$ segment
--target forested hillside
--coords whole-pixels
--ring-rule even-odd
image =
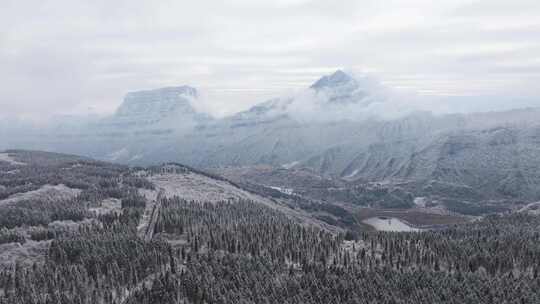
[[[228,189],[223,200],[213,193],[207,201],[202,193],[196,200],[193,193],[182,194],[191,179],[202,175],[186,167],[179,171],[168,166],[149,168],[131,168],[78,157],[40,152],[10,151],[1,155],[0,163],[0,303],[40,304],[51,303],[194,303],[430,303],[540,303],[540,217],[527,210],[510,214],[487,216],[472,222],[448,226],[442,229],[403,233],[367,231],[358,226],[344,226],[334,230],[297,216],[318,205],[300,200],[289,206],[270,196],[267,201],[250,199],[258,196],[248,190],[225,188],[225,180],[205,175],[206,186],[216,178],[208,191],[216,194],[218,189]],[[183,183],[177,187],[164,183],[165,179]],[[293,206],[297,212],[285,212]]]

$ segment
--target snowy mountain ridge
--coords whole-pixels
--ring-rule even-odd
[[[20,137],[11,137],[7,147],[42,149],[85,155],[100,159],[132,164],[153,164],[173,161],[199,168],[234,166],[268,165],[273,167],[308,168],[324,176],[354,181],[385,182],[414,182],[427,189],[444,189],[450,191],[466,191],[477,188],[483,195],[522,197],[540,200],[540,108],[496,112],[436,115],[432,113],[418,111],[406,102],[399,102],[380,84],[368,77],[353,77],[340,70],[317,81],[312,86],[294,95],[277,98],[261,103],[246,111],[220,119],[214,119],[196,111],[193,105],[198,95],[195,89],[185,86],[129,93],[115,114],[107,118],[84,125],[39,133],[30,133]]]

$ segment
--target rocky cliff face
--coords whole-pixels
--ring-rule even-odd
[[[187,86],[181,86],[179,87],[170,87],[153,90],[131,92],[126,95],[123,102],[117,110],[115,114],[105,122],[111,125],[121,127],[146,127],[154,125],[167,125],[172,128],[177,128],[181,121],[188,119],[197,121],[202,119],[206,116],[196,112],[191,103],[196,101],[198,94],[194,88]]]

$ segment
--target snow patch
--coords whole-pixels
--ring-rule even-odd
[[[291,188],[284,188],[272,186],[270,186],[270,188],[278,191],[285,194],[289,195],[293,195],[294,193],[293,189]]]
[[[373,217],[362,221],[362,222],[371,226],[378,231],[401,232],[418,232],[422,229],[414,228],[400,220],[396,218],[377,217]]]
[[[198,174],[190,172],[185,174],[169,174],[155,175],[149,178],[156,186],[163,188],[167,197],[177,196],[189,201],[192,200],[206,202],[214,202],[225,201],[233,199],[253,199],[251,194],[241,189],[237,188],[228,182],[214,179]]]
[[[426,206],[426,198],[424,197],[418,197],[414,198],[414,201],[413,201],[416,206],[425,208]]]
[[[359,171],[359,169],[354,170],[352,173],[351,173],[348,175],[344,177],[346,179],[354,177]]]
[[[299,161],[293,161],[293,162],[285,164],[282,165],[282,167],[286,169],[290,169],[294,167],[300,163]]]

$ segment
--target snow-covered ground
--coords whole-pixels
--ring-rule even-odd
[[[9,163],[13,165],[26,165],[26,163],[20,162],[19,162],[14,159],[7,153],[0,153],[0,161],[4,161]]]
[[[419,207],[426,207],[426,198],[424,197],[417,197],[415,198],[414,199],[414,204]]]
[[[294,162],[287,163],[282,165],[282,167],[286,169],[290,169],[294,167],[300,163],[299,161],[292,161]]]
[[[26,192],[14,194],[4,200],[0,200],[0,206],[3,205],[23,200],[34,199],[43,199],[47,200],[58,199],[69,199],[74,197],[78,195],[82,190],[70,188],[62,184],[58,185],[45,185],[40,188],[36,190]]]
[[[378,231],[406,232],[421,231],[421,229],[416,228],[412,227],[400,220],[396,218],[389,218],[373,217],[362,221],[362,222],[371,226]]]
[[[354,170],[353,172],[346,176],[343,177],[346,179],[353,178],[359,171],[359,169]]]
[[[189,200],[210,202],[214,202],[239,199],[254,199],[252,194],[248,192],[238,188],[227,182],[211,178],[197,173],[190,172],[183,174],[164,174],[151,176],[149,179],[159,188],[163,188],[165,192],[165,196],[170,197],[177,196],[189,201]]]
[[[294,193],[293,189],[289,188],[283,188],[274,186],[270,186],[270,188],[278,191],[288,195],[292,195]]]

